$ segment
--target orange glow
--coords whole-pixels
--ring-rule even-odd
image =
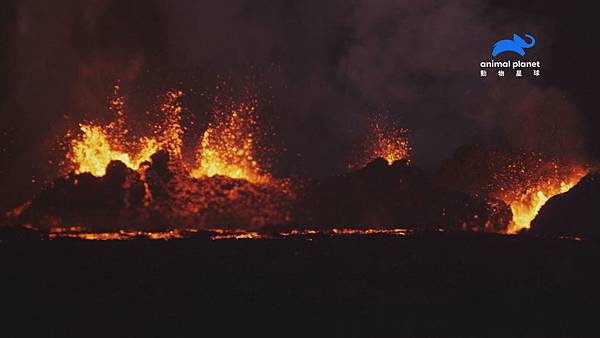
[[[264,166],[264,157],[257,157],[268,149],[257,146],[260,131],[257,121],[257,99],[249,99],[239,103],[222,105],[217,99],[215,104],[221,108],[212,110],[207,128],[202,133],[196,149],[192,152],[183,152],[184,131],[182,117],[184,109],[179,99],[185,94],[181,91],[169,91],[164,97],[164,101],[160,108],[162,123],[148,127],[148,133],[136,139],[128,130],[125,122],[124,101],[118,94],[118,85],[109,109],[116,112],[114,121],[107,125],[83,124],[73,138],[68,134],[70,148],[67,157],[71,163],[71,168],[76,174],[87,173],[100,177],[105,176],[107,164],[115,160],[121,161],[129,168],[137,171],[144,186],[144,208],[164,211],[178,224],[182,223],[209,226],[225,223],[229,226],[260,227],[272,222],[279,224],[289,221],[291,210],[288,203],[296,197],[290,180],[273,178]],[[168,183],[161,182],[164,195],[172,198],[168,205],[156,200],[147,173],[151,156],[162,149],[169,153],[168,170],[174,174]],[[102,235],[92,234],[91,236],[121,237],[130,235]],[[194,155],[194,159],[184,158],[187,153]],[[148,238],[154,235],[142,234]]]
[[[408,138],[408,130],[401,127],[397,121],[387,114],[375,114],[370,119],[370,133],[364,145],[363,153],[362,157],[357,164],[350,165],[350,168],[363,167],[376,158],[383,158],[390,165],[396,161],[404,159],[409,160],[411,148]]]
[[[138,170],[142,162],[149,161],[152,154],[164,147],[176,157],[181,154],[181,142],[183,131],[180,125],[180,116],[182,109],[177,100],[184,94],[180,91],[168,92],[166,96],[166,102],[162,105],[161,110],[165,118],[165,122],[156,128],[154,135],[141,137],[133,141],[128,141],[129,131],[126,126],[124,106],[125,100],[119,94],[120,86],[114,85],[114,97],[110,102],[109,110],[115,112],[115,120],[107,125],[99,125],[91,123],[79,125],[79,135],[70,140],[70,150],[66,157],[73,163],[75,174],[90,173],[95,176],[100,177],[105,175],[107,165],[112,161],[117,160],[122,162],[131,169]]]
[[[406,136],[407,130],[389,122],[386,123],[384,119],[375,119],[372,124],[375,140],[372,148],[374,157],[380,157],[385,159],[390,165],[394,162],[403,159],[409,159],[409,154],[411,149],[408,140]]]
[[[254,183],[267,181],[268,177],[264,174],[257,161],[255,152],[256,150],[255,137],[257,130],[255,111],[255,102],[248,104],[243,103],[229,110],[214,113],[214,121],[210,123],[208,127],[202,136],[197,151],[197,165],[190,174],[195,178],[218,175],[247,180]]]
[[[185,94],[181,91],[168,91],[164,97],[165,101],[160,108],[163,122],[151,128],[151,134],[136,139],[131,137],[126,127],[124,106],[126,101],[119,94],[119,86],[115,85],[114,99],[110,100],[109,110],[115,112],[115,120],[107,125],[101,125],[90,123],[79,125],[79,132],[69,140],[70,152],[66,155],[72,164],[75,174],[90,173],[95,176],[100,177],[105,175],[107,165],[112,161],[117,160],[122,162],[131,169],[138,170],[141,164],[150,160],[151,155],[164,148],[169,152],[171,161],[177,161],[185,166],[195,161],[185,161],[182,153],[184,129],[182,125],[182,116],[183,108],[179,99]],[[258,130],[256,119],[256,100],[250,100],[235,106],[213,112],[212,119],[202,136],[195,152],[197,164],[190,169],[190,177],[197,178],[219,175],[239,179],[243,179],[255,183],[264,183],[270,181],[270,177],[259,164],[256,155],[257,150],[256,137]]]
[[[80,129],[82,136],[72,141],[71,146],[71,151],[67,156],[76,166],[75,173],[79,174],[84,173],[90,173],[95,176],[99,177],[105,175],[107,165],[114,160],[118,160],[122,162],[131,169],[137,170],[142,162],[150,160],[150,156],[159,149],[159,144],[156,140],[145,138],[140,138],[139,143],[141,149],[138,153],[127,152],[119,150],[120,146],[111,139],[105,127],[100,126],[80,124]]]
[[[160,110],[164,119],[163,123],[155,128],[155,135],[157,135],[160,147],[166,149],[169,153],[172,159],[177,160],[182,160],[182,151],[184,130],[181,124],[183,108],[180,102],[180,98],[184,95],[183,91],[168,91],[165,96],[165,101],[161,106]]]
[[[579,182],[580,179],[587,174],[587,170],[581,166],[561,164],[557,161],[551,161],[545,162],[540,158],[532,164],[526,165],[524,161],[518,161],[508,165],[508,171],[510,175],[514,175],[512,179],[514,186],[504,185],[496,192],[493,195],[506,203],[511,209],[513,216],[506,233],[513,234],[525,229],[529,229],[531,223],[542,207],[551,197],[568,191]]]
[[[234,239],[272,239],[272,237],[256,232],[249,232],[237,230],[232,232],[220,231],[214,231],[218,233],[209,237],[213,240]]]
[[[31,206],[31,200],[20,205],[12,210],[7,212],[6,215],[6,217],[12,218],[16,218],[20,217],[25,210]]]
[[[509,224],[508,233],[516,233],[523,229],[529,229],[531,223],[542,207],[552,196],[566,192],[576,185],[586,172],[579,172],[559,182],[542,182],[539,186],[528,188],[524,193],[508,203],[513,214],[512,222]]]
[[[183,232],[178,230],[172,230],[161,232],[150,232],[135,230],[121,230],[114,232],[87,232],[81,227],[70,227],[66,228],[52,228],[48,235],[49,239],[66,238],[76,238],[86,240],[94,240],[98,241],[113,240],[129,240],[139,238],[145,238],[155,240],[166,240],[184,238]]]
[[[341,229],[335,228],[331,230],[333,235],[391,235],[404,236],[408,234],[408,230],[400,228],[390,229]]]
[[[205,230],[211,240],[244,239],[280,239],[292,237],[298,237],[310,240],[315,236],[333,237],[359,235],[365,236],[370,235],[382,235],[405,236],[409,235],[413,232],[407,229],[398,228],[392,229],[363,229],[336,228],[328,230],[302,229],[302,230],[295,229],[285,232],[269,234],[241,229],[211,229]],[[157,240],[168,240],[186,238],[197,235],[200,231],[194,228],[184,229],[175,229],[163,231],[156,231],[152,232],[137,230],[120,230],[112,232],[91,232],[80,226],[75,226],[71,227],[56,227],[49,230],[49,239],[74,238],[85,240],[101,241],[110,240],[130,240],[142,238]]]

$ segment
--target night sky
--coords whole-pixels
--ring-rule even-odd
[[[0,211],[13,206],[29,197],[50,176],[56,174],[56,165],[47,163],[60,157],[56,145],[66,130],[85,120],[107,121],[111,116],[105,105],[116,80],[120,79],[133,120],[143,121],[143,112],[155,106],[159,95],[172,88],[185,89],[186,120],[195,122],[187,137],[193,140],[207,121],[208,98],[216,94],[236,97],[249,88],[260,99],[260,111],[274,149],[272,173],[277,176],[293,175],[319,177],[343,172],[356,155],[359,141],[365,137],[368,115],[384,109],[410,130],[413,163],[432,172],[461,145],[477,143],[499,148],[533,150],[559,155],[571,154],[594,160],[600,159],[600,141],[595,86],[598,76],[595,12],[591,3],[532,1],[439,1],[435,0],[275,1],[258,0],[196,1],[128,1],[103,0],[85,1],[4,1],[0,17]],[[528,58],[542,61],[541,78],[479,78],[479,62],[489,60],[492,43],[515,33],[535,35],[538,45],[527,53]]]

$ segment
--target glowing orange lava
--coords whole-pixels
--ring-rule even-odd
[[[508,165],[507,171],[510,175],[514,175],[512,179],[514,186],[506,185],[499,189],[494,195],[506,203],[511,209],[513,216],[506,233],[513,234],[525,229],[529,229],[531,223],[545,203],[553,196],[566,192],[578,183],[581,178],[587,174],[587,170],[583,166],[562,164],[557,161],[544,162],[540,157],[534,164],[527,165],[522,161],[517,161]]]
[[[182,151],[184,130],[181,123],[183,108],[180,102],[180,98],[184,95],[183,91],[177,90],[179,91],[168,91],[165,96],[165,101],[161,106],[160,110],[164,119],[163,123],[155,127],[154,133],[158,139],[159,147],[166,149],[169,153],[172,159],[177,160],[182,160]]]
[[[155,240],[165,240],[185,238],[188,232],[187,230],[180,230],[176,229],[159,232],[158,231],[152,232],[137,230],[121,230],[113,232],[91,232],[79,226],[63,228],[59,227],[50,229],[48,235],[48,239],[67,238],[76,238],[84,240],[104,241],[109,240],[129,240],[139,238],[145,238]]]
[[[79,174],[84,173],[90,173],[95,176],[99,177],[105,175],[107,165],[114,160],[119,160],[132,169],[137,170],[142,162],[149,160],[151,155],[159,149],[159,145],[156,140],[147,138],[140,138],[139,143],[141,150],[137,152],[126,152],[120,145],[115,143],[110,137],[106,127],[88,124],[80,124],[81,137],[72,141],[71,151],[68,155],[69,159],[76,165],[75,173]]]
[[[204,231],[211,240],[223,240],[246,239],[250,240],[263,239],[267,239],[271,240],[297,237],[310,240],[314,237],[364,236],[376,235],[405,236],[412,234],[411,230],[402,228],[386,229],[365,229],[335,228],[327,230],[303,229],[294,229],[289,231],[277,233],[265,233],[240,229],[208,229]],[[48,239],[72,238],[95,241],[120,240],[132,240],[142,238],[157,240],[167,240],[187,238],[198,235],[200,231],[194,228],[180,229],[174,229],[162,231],[122,230],[107,232],[94,232],[79,226],[71,227],[56,227],[49,229],[48,235]]]
[[[383,158],[390,165],[396,161],[404,159],[409,159],[411,149],[407,134],[408,130],[401,127],[397,121],[386,114],[375,114],[370,119],[370,132],[369,136],[364,144],[363,154],[358,164],[350,165],[350,168],[363,167],[371,161],[377,158]]]
[[[390,165],[394,162],[403,159],[409,159],[409,154],[411,149],[408,140],[406,136],[407,130],[394,125],[386,125],[381,121],[373,121],[373,128],[375,139],[372,151],[373,156],[384,158]]]
[[[586,173],[582,171],[574,174],[574,175],[563,180],[552,182],[542,182],[537,186],[527,188],[525,192],[513,200],[508,203],[513,214],[512,222],[509,224],[508,233],[516,233],[524,229],[529,229],[531,223],[541,208],[551,197],[568,191],[579,182],[579,181]]]
[[[381,130],[379,124],[375,124],[376,137],[375,148],[373,154],[376,157],[383,157],[390,165],[396,161],[408,158],[410,147],[407,140],[404,135],[407,129],[398,129],[392,132],[396,135],[389,135]]]
[[[115,113],[115,120],[107,125],[88,123],[79,125],[79,132],[69,140],[70,150],[67,156],[75,173],[90,173],[96,177],[105,176],[107,164],[117,159],[133,170],[138,170],[141,164],[150,160],[151,155],[164,148],[169,152],[171,161],[178,161],[184,168],[190,163],[196,163],[189,171],[190,176],[194,178],[219,175],[239,179],[243,179],[255,183],[269,182],[270,177],[259,164],[256,155],[256,136],[258,129],[256,121],[256,99],[220,110],[216,108],[212,115],[212,120],[202,135],[196,151],[196,161],[185,161],[182,153],[184,129],[182,125],[182,116],[183,108],[179,99],[185,94],[181,91],[170,91],[165,94],[165,101],[159,108],[164,121],[150,128],[151,134],[136,138],[132,137],[126,127],[124,106],[126,101],[119,93],[119,85],[116,85],[109,109]]]
[[[233,178],[245,179],[251,182],[263,182],[269,179],[260,167],[255,156],[256,147],[255,140],[257,129],[255,111],[256,102],[254,101],[250,104],[243,103],[239,106],[215,112],[213,116],[214,120],[208,127],[201,138],[197,153],[197,165],[191,172],[192,177],[197,178],[205,176],[223,175]]]
[[[123,162],[126,166],[137,171],[142,163],[150,160],[151,155],[162,148],[166,148],[176,158],[181,156],[181,150],[183,130],[180,124],[182,109],[177,100],[184,94],[180,91],[168,92],[166,96],[166,101],[161,107],[165,120],[161,125],[155,127],[154,135],[140,137],[131,141],[128,137],[129,131],[126,126],[124,107],[125,100],[119,93],[119,85],[114,86],[114,97],[110,102],[109,110],[115,111],[115,120],[107,125],[100,125],[92,123],[80,124],[78,136],[70,140],[70,150],[67,156],[74,166],[75,174],[90,173],[95,176],[100,177],[105,175],[107,166],[111,161],[116,160]]]

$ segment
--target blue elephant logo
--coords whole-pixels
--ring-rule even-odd
[[[529,34],[524,34],[530,41],[529,43],[517,34],[513,34],[513,40],[506,39],[497,41],[494,45],[492,52],[492,56],[495,57],[500,54],[506,52],[513,52],[523,56],[526,54],[524,49],[531,48],[536,44],[536,40],[533,36]]]

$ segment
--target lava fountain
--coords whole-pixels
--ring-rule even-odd
[[[79,124],[79,132],[67,134],[69,149],[67,156],[70,163],[69,169],[77,174],[90,173],[97,177],[105,176],[107,165],[112,161],[121,161],[129,168],[138,171],[143,162],[148,162],[153,154],[162,149],[167,150],[172,161],[176,161],[189,172],[190,176],[194,178],[209,177],[218,175],[236,179],[243,179],[255,183],[266,182],[271,177],[259,163],[257,156],[256,136],[258,132],[256,111],[257,100],[253,99],[241,103],[225,105],[222,109],[215,108],[211,115],[212,119],[203,133],[195,152],[196,160],[188,160],[183,158],[182,150],[184,129],[181,124],[183,108],[179,99],[185,94],[181,91],[169,91],[164,96],[164,102],[160,108],[162,123],[152,126],[150,135],[134,138],[126,127],[124,106],[125,101],[119,92],[119,85],[114,86],[114,96],[110,101],[109,109],[115,113],[114,121],[106,125],[91,123]]]
[[[566,192],[578,183],[581,178],[587,174],[588,170],[584,166],[562,162],[556,159],[546,160],[539,154],[526,154],[506,165],[504,172],[498,171],[494,177],[496,181],[497,190],[491,195],[503,201],[510,207],[513,216],[506,233],[516,233],[530,228],[531,223],[544,204],[553,196]]]
[[[79,124],[79,131],[74,138],[70,132],[67,136],[70,150],[67,156],[71,163],[70,167],[76,174],[89,173],[97,177],[104,176],[109,163],[116,160],[122,162],[131,169],[138,170],[141,164],[150,160],[151,155],[165,147],[174,158],[181,158],[181,151],[183,130],[180,123],[182,108],[178,101],[183,94],[183,91],[170,91],[165,96],[165,101],[161,107],[165,121],[161,124],[154,127],[153,135],[131,138],[126,124],[124,107],[125,101],[119,92],[120,88],[118,84],[114,87],[114,96],[110,101],[109,109],[115,113],[115,120],[106,125],[91,123]]]
[[[555,195],[566,192],[578,183],[580,179],[588,173],[589,167],[581,159],[574,157],[554,156],[540,152],[513,151],[486,149],[476,145],[459,148],[453,158],[443,163],[438,173],[438,180],[446,186],[475,196],[488,197],[501,201],[509,208],[512,214],[508,224],[500,232],[512,234],[529,229],[532,222],[544,204]]]
[[[186,130],[182,125],[184,108],[181,103],[182,91],[169,91],[163,97],[159,116],[162,122],[146,127],[147,132],[139,138],[129,131],[124,108],[125,102],[116,85],[109,109],[114,112],[114,121],[105,125],[92,123],[80,124],[79,132],[67,134],[69,168],[75,175],[67,174],[60,186],[66,186],[68,191],[77,191],[79,179],[76,175],[91,173],[98,180],[81,179],[88,184],[102,190],[110,186],[114,191],[122,191],[123,197],[122,209],[106,221],[115,224],[125,224],[125,231],[130,224],[155,225],[162,227],[186,227],[191,225],[200,228],[219,226],[249,228],[288,222],[290,218],[290,202],[296,197],[290,180],[274,178],[266,169],[268,163],[263,155],[269,149],[260,146],[260,132],[257,115],[258,100],[254,98],[239,101],[216,98],[210,113],[210,119],[193,152],[183,152],[183,137]],[[122,162],[130,171],[120,169],[110,170],[112,161]],[[121,188],[109,185],[125,175]],[[76,214],[84,226],[87,219],[93,216]],[[186,154],[194,154],[194,158],[186,158]],[[71,227],[74,221],[62,225]]]
[[[256,109],[257,103],[255,98],[248,103],[242,103],[236,106],[228,106],[223,109],[214,109],[213,120],[203,134],[196,152],[197,164],[191,172],[192,177],[196,178],[219,175],[240,179],[244,179],[254,183],[268,181],[268,176],[259,165],[255,155],[257,146],[255,138],[257,134]]]
[[[409,142],[408,135],[408,129],[402,128],[397,120],[392,118],[389,114],[380,113],[372,115],[369,119],[369,132],[367,137],[363,143],[363,152],[358,162],[349,166],[350,169],[360,168],[377,158],[382,158],[386,160],[389,165],[399,160],[408,160],[412,149]]]

